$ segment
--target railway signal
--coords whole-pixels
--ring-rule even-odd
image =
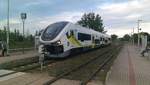
[[[25,13],[21,13],[21,17],[23,24],[23,44],[24,42],[24,27],[25,19],[27,18],[27,14]],[[23,46],[23,54],[24,52],[24,44]]]
[[[39,61],[41,69],[41,72],[43,70],[44,62],[44,54],[41,54],[39,57]]]

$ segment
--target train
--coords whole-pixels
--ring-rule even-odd
[[[56,22],[48,26],[42,31],[40,36],[39,37],[40,44],[39,47],[39,52],[40,54],[44,54],[45,57],[54,58],[63,58],[68,56],[72,53],[74,52],[86,50],[91,49],[97,48],[103,46],[112,44],[111,43],[111,39],[109,35],[104,33],[99,32],[89,28],[83,27],[77,24],[74,24],[70,22],[64,21],[59,21],[61,22]]]

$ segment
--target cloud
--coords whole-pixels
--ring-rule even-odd
[[[117,28],[117,30],[115,29],[110,29],[107,33],[111,35],[111,34],[115,34],[119,36],[119,37],[123,37],[125,33],[126,34],[130,34],[131,33],[133,29],[132,28],[130,29],[125,28],[127,27],[122,28],[124,27],[120,28]]]
[[[121,3],[107,3],[99,7],[100,9],[105,10],[108,12],[106,13],[120,14],[125,15],[123,14],[127,14],[134,11],[137,11],[137,9],[141,9],[142,7],[142,6],[139,1],[135,0],[130,0],[132,1],[129,1]]]
[[[37,1],[30,0],[29,2],[25,4],[26,9],[28,7],[38,6],[36,5],[40,6],[42,4],[46,5],[47,3],[48,5],[52,4],[52,1],[46,0],[35,0]]]
[[[83,14],[84,13],[93,12],[97,13],[101,15],[105,26],[109,34],[119,34],[117,35],[122,36],[126,33],[130,33],[132,29],[137,27],[137,21],[138,19],[142,19],[143,20],[141,25],[142,31],[145,31],[150,32],[149,27],[150,29],[150,4],[150,0],[122,0],[116,0],[118,1],[113,0],[109,1],[103,0],[103,2],[102,2],[98,0],[94,0],[94,2],[93,4],[93,0],[83,1],[81,1],[85,3],[81,3],[79,0],[71,2],[70,0],[65,0],[61,1],[57,0],[56,1],[46,0],[37,0],[35,3],[35,0],[14,0],[14,2],[12,2],[12,5],[13,13],[11,13],[11,26],[12,30],[16,28],[20,29],[21,30],[20,28],[22,28],[22,24],[20,18],[18,17],[20,12],[24,11],[28,13],[28,17],[25,24],[26,28],[26,30],[30,30],[32,34],[33,33],[38,29],[38,30],[44,28],[50,24],[59,21],[70,21],[74,23],[80,19]],[[5,24],[6,24],[6,20],[5,19],[0,21],[4,23]],[[15,4],[18,4],[18,6],[15,6]],[[0,11],[1,13],[1,9]]]
[[[51,16],[39,17],[34,17],[33,19],[33,16],[28,17],[30,18],[28,21],[28,18],[25,22],[25,31],[31,30],[30,31],[30,33],[34,34],[36,30],[40,30],[46,28],[48,25],[58,21],[69,21],[73,23],[77,23],[75,22],[80,19],[83,13],[81,12],[62,12],[62,13],[55,15]],[[15,29],[19,29],[22,33],[22,23],[21,18],[20,20],[17,16],[16,18],[11,18],[10,21],[10,28],[11,26],[10,30],[13,31]],[[4,21],[0,22],[6,25],[7,20],[2,20]]]
[[[42,18],[40,18],[38,19],[38,23],[40,27],[40,28],[44,28],[50,24],[58,21],[69,21],[75,23],[76,23],[76,21],[80,19],[83,13],[81,12],[63,12],[57,15],[51,16],[50,16]]]
[[[125,19],[129,20],[133,20],[137,19],[143,15],[140,14],[132,14],[125,16]]]
[[[143,30],[141,31],[145,31],[150,33],[150,30],[147,28],[150,28],[150,25],[147,25],[150,23],[150,8],[149,10],[150,6],[150,0],[128,0],[130,1],[115,3],[105,3],[98,6],[97,5],[97,9],[96,11],[101,14],[104,20],[104,22],[106,26],[106,28],[111,28],[107,30],[110,32],[108,33],[113,34],[119,34],[117,35],[121,36],[126,33],[130,33],[129,29],[136,28],[137,26],[137,21],[138,19],[142,19],[143,20],[142,22],[142,26]],[[148,24],[144,24],[147,23],[148,23]],[[146,28],[148,29],[145,29]]]

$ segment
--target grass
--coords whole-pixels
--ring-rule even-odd
[[[11,49],[24,48],[22,47],[26,48],[29,48],[34,47],[34,43],[29,41],[20,42],[22,41],[18,42],[11,42],[10,45],[10,49]]]

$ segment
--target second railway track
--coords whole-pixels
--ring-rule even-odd
[[[24,72],[37,68],[41,67],[40,66],[39,62],[29,62],[31,63],[26,63],[21,65],[17,65],[11,68],[7,68],[7,70],[14,70],[12,72],[2,75],[0,75],[0,77],[8,76],[9,75],[14,74],[18,72]],[[49,61],[45,61],[44,65],[46,65],[51,64],[57,62],[54,60],[47,60]]]

